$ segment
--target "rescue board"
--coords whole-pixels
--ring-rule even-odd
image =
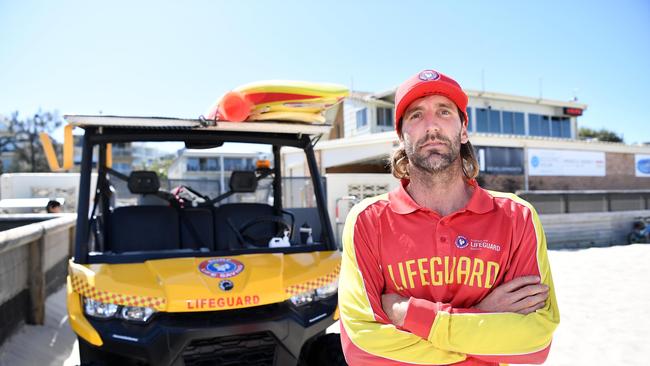
[[[216,102],[208,111],[205,117],[209,120],[224,120],[236,122],[247,121],[275,121],[279,120],[312,123],[325,123],[324,113],[342,101],[349,93],[348,89],[342,85],[327,83],[316,83],[300,81],[272,80],[252,83],[241,86],[227,93]]]

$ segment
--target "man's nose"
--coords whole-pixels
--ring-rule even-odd
[[[427,132],[428,131],[436,132],[439,131],[441,126],[439,118],[438,119],[434,112],[426,112],[424,116],[424,124],[426,128]]]

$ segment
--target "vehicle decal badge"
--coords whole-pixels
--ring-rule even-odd
[[[236,276],[244,270],[244,264],[236,260],[227,258],[218,258],[212,259],[205,260],[200,263],[198,267],[200,271],[204,274],[213,278],[228,278]]]

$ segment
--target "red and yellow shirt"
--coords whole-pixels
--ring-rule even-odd
[[[496,365],[500,363],[542,363],[548,355],[552,334],[559,323],[559,315],[546,248],[546,239],[536,211],[530,204],[512,194],[483,190],[473,180],[474,193],[465,208],[444,217],[417,204],[405,190],[408,180],[403,180],[401,186],[390,193],[367,199],[355,206],[348,215],[343,234],[343,256],[339,287],[339,303],[341,318],[341,338],[347,362],[351,365]],[[486,313],[472,308],[494,288],[517,277],[536,274],[550,289],[545,307],[527,315],[512,313]],[[382,309],[380,296],[385,293],[396,293],[410,299],[403,327],[394,326]]]

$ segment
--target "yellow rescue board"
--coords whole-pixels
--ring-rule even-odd
[[[349,93],[348,89],[342,85],[327,83],[316,83],[300,81],[272,80],[247,84],[227,93],[210,108],[207,114],[208,119],[235,121],[261,121],[278,120],[314,123],[325,123],[324,112],[341,102]]]

